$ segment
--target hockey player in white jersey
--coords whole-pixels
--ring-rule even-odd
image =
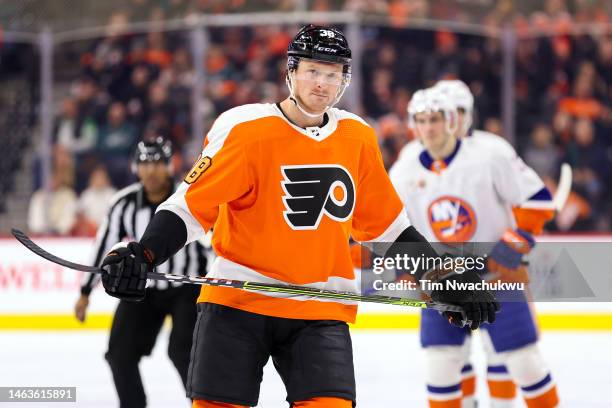
[[[429,240],[444,242],[498,242],[488,256],[488,271],[507,280],[526,281],[526,272],[521,263],[522,257],[535,243],[529,232],[537,232],[544,221],[532,222],[533,229],[523,220],[520,224],[512,209],[527,204],[529,217],[532,221],[539,216],[543,221],[549,217],[550,194],[539,179],[533,175],[516,154],[501,153],[486,143],[475,143],[457,138],[459,122],[457,110],[450,98],[437,88],[416,92],[409,106],[409,122],[423,146],[418,154],[403,154],[390,171],[392,181],[403,201],[410,204],[408,215],[415,225]],[[559,404],[555,385],[539,353],[537,346],[537,330],[527,302],[506,302],[495,324],[483,326],[488,335],[483,337],[499,358],[498,364],[490,368],[491,376],[503,376],[505,369],[520,387],[527,407],[554,407]],[[438,315],[424,311],[421,321],[421,341],[426,353],[428,364],[427,384],[430,407],[460,408],[462,404],[462,370],[466,361],[465,347],[469,334],[465,330],[442,326],[444,320]]]
[[[448,97],[456,106],[458,114],[458,120],[456,136],[465,142],[470,144],[475,143],[483,149],[489,149],[489,155],[502,155],[509,158],[519,160],[521,171],[520,186],[525,188],[529,191],[534,191],[534,186],[540,185],[541,181],[536,172],[520,160],[513,146],[500,136],[486,131],[474,128],[474,98],[468,86],[460,80],[440,80],[434,86]],[[511,401],[516,397],[516,388],[509,374],[500,357],[490,345],[490,342],[485,342],[485,349],[487,356],[487,382],[493,408],[503,408],[511,405]],[[526,231],[530,231],[535,234],[539,234],[542,230],[544,223],[554,216],[554,207],[548,190],[542,188],[527,202],[512,209],[518,227]],[[462,371],[462,387],[464,391],[464,406],[469,407],[475,391],[476,378],[471,363],[467,362]],[[422,148],[421,142],[417,139],[405,148],[406,153],[418,154]],[[469,344],[464,350],[469,353]]]

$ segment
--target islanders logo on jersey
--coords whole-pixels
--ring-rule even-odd
[[[282,198],[286,210],[282,212],[286,222],[293,230],[312,230],[317,229],[324,214],[333,220],[342,222],[348,220],[352,214],[355,202],[355,188],[353,180],[349,172],[343,167],[339,165],[303,165],[299,166],[281,166],[281,171],[283,178],[281,185],[285,194]]]
[[[428,218],[432,229],[437,239],[441,242],[466,242],[473,236],[476,230],[477,224],[475,213],[469,203],[457,197],[451,196],[442,196],[433,201],[428,208]]]

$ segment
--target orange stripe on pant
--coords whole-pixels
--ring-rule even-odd
[[[193,400],[192,404],[192,408],[247,408],[247,406],[227,403],[214,401],[202,400]]]
[[[471,376],[463,379],[461,383],[461,388],[463,396],[464,397],[470,397],[474,396],[476,387],[476,380],[475,376]]]
[[[501,399],[514,399],[517,393],[515,383],[511,380],[505,380],[499,381],[491,380],[487,380],[489,391],[490,396],[494,398]]]
[[[352,408],[352,401],[344,399],[332,397],[317,397],[306,400],[293,402],[292,408]],[[206,400],[193,400],[192,408],[247,408],[246,406]]]
[[[352,408],[352,401],[344,399],[333,397],[316,397],[307,400],[301,401],[297,401],[292,404],[292,408]]]
[[[429,399],[429,408],[461,408],[461,398],[458,398],[454,399],[444,401],[434,400]]]
[[[556,386],[553,387],[541,395],[536,397],[530,398],[525,397],[524,399],[528,408],[553,408],[558,406],[559,402]]]

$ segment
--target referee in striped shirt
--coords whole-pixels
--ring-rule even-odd
[[[163,281],[149,281],[146,298],[140,302],[120,301],[115,313],[111,329],[108,351],[105,356],[110,366],[121,407],[137,408],[146,406],[146,398],[138,366],[141,357],[150,355],[166,316],[172,316],[172,326],[168,350],[169,357],[186,385],[193,331],[197,315],[196,302],[199,292],[199,286]],[[169,142],[159,137],[151,141],[143,141],[138,144],[132,166],[140,181],[119,191],[113,199],[106,219],[98,231],[96,239],[93,264],[99,265],[114,243],[127,239],[139,240],[159,204],[166,200],[174,191],[171,166],[172,148]],[[156,268],[156,272],[205,276],[207,264],[207,250],[197,241],[186,246],[167,261]],[[84,321],[91,291],[98,282],[100,275],[88,274],[81,290],[81,295],[74,307],[77,320]]]

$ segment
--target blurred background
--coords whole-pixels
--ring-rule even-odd
[[[573,192],[563,212],[547,226],[547,231],[610,231],[612,208],[612,2],[601,0],[544,0],[534,1],[486,0],[283,0],[279,1],[211,0],[33,0],[0,1],[0,142],[4,153],[0,166],[0,234],[7,235],[13,226],[41,235],[93,236],[113,192],[136,180],[128,168],[134,146],[141,138],[161,134],[171,139],[176,148],[175,165],[186,170],[200,152],[203,138],[217,114],[244,103],[281,101],[287,94],[284,78],[286,45],[303,22],[330,23],[346,31],[353,53],[353,82],[339,105],[362,116],[376,128],[386,165],[390,167],[402,146],[412,138],[406,127],[406,106],[413,92],[445,78],[460,78],[470,86],[476,101],[476,127],[504,136],[554,190],[561,162],[569,162],[574,169]]]

